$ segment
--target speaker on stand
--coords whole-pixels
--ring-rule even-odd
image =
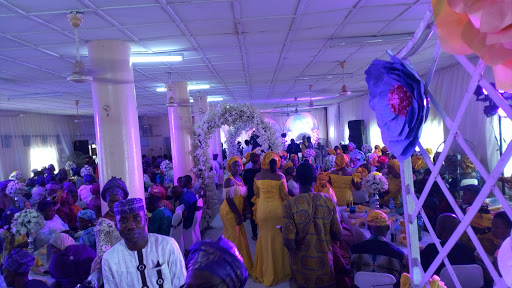
[[[366,131],[364,123],[364,120],[352,120],[348,122],[349,136],[349,142],[351,142],[355,144],[357,149],[361,149],[362,145],[367,143],[367,138]]]
[[[79,152],[85,155],[90,155],[89,145],[89,141],[87,140],[75,140],[73,143],[73,145],[74,151]]]

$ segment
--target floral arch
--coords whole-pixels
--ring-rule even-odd
[[[213,110],[208,111],[195,127],[194,148],[194,158],[195,166],[193,170],[199,185],[204,188],[207,194],[208,204],[203,217],[208,222],[214,215],[213,209],[216,203],[215,172],[211,171],[211,167],[209,151],[209,143],[215,130],[224,125],[229,126],[228,134],[226,137],[228,143],[227,148],[227,155],[230,157],[236,154],[236,140],[242,132],[250,128],[255,127],[255,131],[260,137],[258,140],[264,150],[279,151],[281,146],[281,141],[276,131],[261,115],[259,111],[252,106],[247,104],[239,104],[235,105],[222,105]]]

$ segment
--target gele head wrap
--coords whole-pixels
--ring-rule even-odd
[[[221,236],[216,242],[206,241],[197,242],[191,246],[189,256],[186,265],[189,273],[193,270],[205,271],[212,274],[221,279],[228,288],[244,288],[248,278],[248,272],[245,267],[243,259],[236,247],[233,243]]]

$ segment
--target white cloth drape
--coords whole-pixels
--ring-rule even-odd
[[[75,117],[69,116],[29,113],[24,113],[22,117],[0,117],[0,138],[1,142],[0,157],[0,180],[6,180],[12,172],[17,170],[23,173],[25,179],[32,176],[31,170],[35,168],[39,169],[50,164],[54,164],[56,168],[63,168],[73,153],[73,141],[80,139],[87,140],[95,142],[94,127],[92,117],[87,117],[83,118],[78,122],[74,122]],[[4,111],[0,111],[0,115],[12,115],[12,113]]]
[[[374,112],[369,107],[369,96],[365,95],[333,105],[327,108],[327,120],[328,138],[331,143],[347,142],[349,137],[348,120],[364,120],[367,133],[368,143],[372,145],[383,145]],[[458,130],[462,134],[486,168],[495,166],[499,158],[498,146],[493,126],[494,119],[486,117],[482,110],[487,103],[477,102],[473,95],[465,112]],[[429,89],[451,119],[454,120],[470,79],[470,75],[460,64],[448,68],[436,71]],[[430,115],[423,128],[422,136],[420,141],[425,148],[431,148],[435,152],[438,146],[444,142],[449,133],[448,129],[434,107],[431,106]],[[451,148],[449,153],[458,153],[465,155],[461,147],[455,141]],[[486,71],[485,75],[488,80],[492,81],[492,75]],[[507,134],[503,137],[512,137]],[[502,121],[510,121],[509,118]]]

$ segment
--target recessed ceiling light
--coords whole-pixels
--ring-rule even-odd
[[[194,90],[209,89],[211,86],[207,84],[198,84],[196,85],[188,85],[188,90]]]
[[[208,97],[207,101],[210,102],[224,101],[223,100],[223,98],[221,97]]]
[[[209,89],[211,86],[207,84],[201,84],[199,85],[188,85],[188,90],[194,90]],[[167,90],[167,88],[165,87],[159,87],[154,90],[157,92],[166,92]]]
[[[141,54],[135,54],[131,55],[130,59],[131,63],[140,63],[161,62],[171,62],[182,61],[184,57],[183,58],[183,54],[179,54],[159,53],[156,54],[152,53],[145,53]]]

